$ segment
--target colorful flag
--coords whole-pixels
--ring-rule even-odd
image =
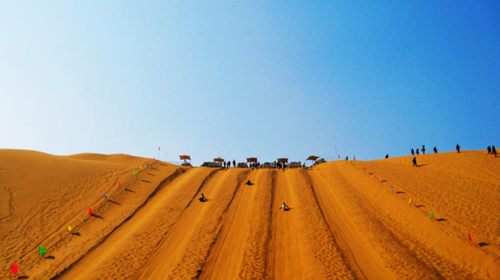
[[[104,198],[105,197],[106,200],[108,196],[105,192]]]
[[[159,151],[160,149],[162,147],[159,147]]]
[[[411,204],[411,197],[409,200],[409,204]]]
[[[18,265],[16,264],[14,264],[12,265],[11,274],[14,274],[18,272]]]
[[[39,249],[39,254],[41,254],[42,255],[47,253],[46,249],[44,247],[40,246]]]
[[[119,182],[119,186],[123,185],[122,184],[120,180]]]
[[[472,240],[472,238],[470,233],[468,233],[468,237],[471,242]]]
[[[71,231],[72,229],[72,228],[69,224],[68,226],[68,231]]]
[[[92,215],[92,210],[93,209],[89,208],[89,215]]]
[[[133,170],[132,175],[135,175],[135,171],[134,172]]]
[[[140,165],[140,169],[142,169],[142,165]]]
[[[434,218],[434,214],[435,213],[431,212],[430,217],[431,219]]]

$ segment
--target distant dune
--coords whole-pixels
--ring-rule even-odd
[[[335,279],[500,279],[500,157],[488,156],[485,151],[469,151],[422,155],[417,156],[418,167],[412,166],[413,155],[373,161],[339,161],[324,163],[308,169],[263,169],[233,168],[228,169],[183,167],[127,155],[80,154],[69,156],[54,156],[38,152],[21,150],[0,150],[0,279],[9,278],[12,264],[19,264],[18,279]],[[284,201],[290,208],[289,212],[278,209]],[[43,257],[39,256],[40,245],[48,250]],[[209,199],[205,202],[198,202],[201,192]],[[246,185],[247,180],[253,181],[254,185]]]

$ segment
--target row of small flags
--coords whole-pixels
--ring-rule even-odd
[[[13,274],[17,274],[19,270],[19,265],[17,264],[13,264],[11,268],[11,277]],[[47,253],[47,250],[42,246],[40,246],[39,249],[39,253],[42,258],[43,256],[43,255]],[[71,232],[73,229],[73,227],[69,225],[67,227],[68,232]],[[92,216],[93,212],[92,208],[89,208],[89,215]],[[105,199],[109,198],[108,197],[108,195],[106,192],[104,195]],[[135,175],[135,170],[133,170],[131,175]],[[119,181],[119,185],[121,188],[122,184],[121,181]],[[142,169],[142,165],[141,166],[140,164],[139,169]],[[149,164],[147,161],[147,165],[149,168]],[[154,157],[153,160],[155,160]]]

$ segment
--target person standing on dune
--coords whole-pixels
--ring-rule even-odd
[[[435,148],[433,149],[435,153],[438,153],[437,147],[433,147]]]
[[[413,148],[411,150],[411,154],[414,155],[415,155],[415,152]]]
[[[460,153],[460,147],[458,143],[456,146],[457,153]]]
[[[495,147],[493,144],[492,149],[492,151],[495,157],[497,157],[497,152]]]
[[[425,156],[425,145],[423,145],[422,148],[422,152]]]
[[[419,155],[420,153],[418,147],[416,150],[416,154]]]
[[[417,166],[418,168],[416,157],[414,157],[413,160],[413,166]]]
[[[492,153],[492,150],[490,146],[487,147],[487,151],[488,153],[487,152],[488,155]]]
[[[236,163],[234,159],[233,160],[233,167],[236,167]]]

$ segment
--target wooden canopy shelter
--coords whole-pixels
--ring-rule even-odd
[[[253,162],[257,163],[257,158],[253,157],[249,158],[247,158],[247,163]]]
[[[288,158],[278,158],[278,163],[288,163]]]
[[[214,158],[214,162],[222,162],[225,160],[219,157],[218,158]]]
[[[306,159],[306,161],[310,160],[315,161],[320,157],[312,155],[310,156]]]
[[[191,159],[189,155],[180,155],[180,159],[185,161],[184,162],[184,163],[188,163],[187,162],[188,159],[190,162]]]

